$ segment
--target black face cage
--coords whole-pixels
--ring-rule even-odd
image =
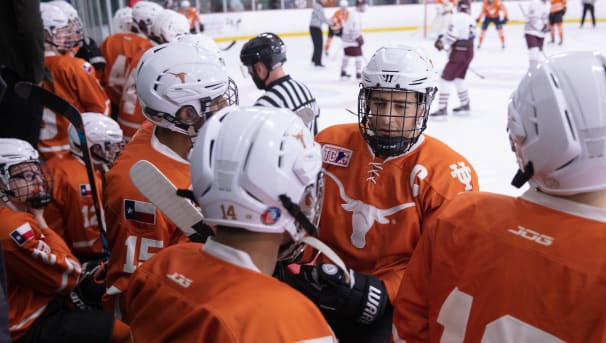
[[[189,127],[195,124],[195,118],[189,121],[184,121],[177,118],[176,114],[170,114],[153,109],[149,107],[146,107],[142,109],[144,113],[157,122],[166,121],[185,131],[188,131]],[[228,86],[226,92],[221,96],[226,103],[222,108],[233,105],[239,105],[239,99],[237,84],[230,78],[228,78]],[[210,105],[217,102],[217,98],[213,99],[207,97],[199,99],[200,107],[200,113],[194,108],[194,111],[205,121],[211,117],[216,111],[209,110]],[[191,105],[185,105],[178,110],[180,110],[184,107],[188,106],[193,108]]]
[[[27,161],[8,167],[8,184],[4,185],[5,187],[4,193],[8,194],[25,202],[31,207],[35,209],[41,209],[50,203],[53,188],[53,178],[49,168],[44,161]],[[25,169],[27,170],[20,170],[16,168],[26,163],[37,165],[37,170]],[[11,187],[12,181],[18,178],[25,181],[20,187]]]
[[[436,90],[435,88],[428,88],[425,93],[400,89],[377,87],[369,88],[362,86],[359,92],[358,101],[358,122],[361,133],[375,154],[377,156],[385,158],[401,155],[409,150],[418,140],[421,134],[426,128],[431,103]],[[380,109],[376,108],[371,108],[371,97],[373,91],[381,91],[390,96],[390,100],[393,100],[393,95],[397,92],[408,92],[415,93],[415,97],[416,101],[414,105],[417,109],[414,114],[402,115],[394,114],[392,109],[394,102],[390,101],[386,112],[382,114]],[[389,117],[389,135],[377,131],[373,124],[373,120],[382,119],[379,117]],[[397,117],[404,121],[409,118],[415,118],[416,122],[414,126],[408,128],[402,124],[400,129],[393,123]],[[404,110],[399,112],[408,113],[406,107],[413,105],[411,102],[404,102]],[[393,133],[397,131],[397,135]]]

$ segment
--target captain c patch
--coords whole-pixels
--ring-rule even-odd
[[[322,146],[322,156],[323,162],[334,165],[344,167],[348,167],[352,154],[352,150],[337,146],[326,144]]]

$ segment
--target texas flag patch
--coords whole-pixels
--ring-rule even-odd
[[[148,224],[156,224],[156,207],[152,203],[139,201],[136,200],[124,199],[124,216],[126,220],[132,220]]]
[[[92,195],[90,184],[80,184],[80,193],[81,197],[91,197]]]
[[[86,74],[91,74],[93,70],[93,68],[91,64],[87,62],[84,62],[82,66],[82,68],[88,73]]]
[[[22,246],[24,244],[28,241],[34,238],[34,232],[31,227],[29,223],[26,222],[10,233],[10,236],[13,240],[18,246]]]
[[[332,145],[326,144],[322,146],[322,158],[324,163],[332,164],[343,167],[348,167],[352,154],[352,150]]]

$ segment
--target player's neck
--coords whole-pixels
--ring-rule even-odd
[[[191,138],[189,136],[172,131],[166,128],[156,127],[155,134],[157,138],[160,142],[168,147],[184,159],[188,160],[188,154],[192,146]]]
[[[283,69],[282,67],[278,67],[270,73],[269,77],[266,82],[267,85],[271,84],[272,82],[285,76],[286,74]]]
[[[591,206],[606,209],[606,190],[601,190],[603,191],[590,192],[577,194],[569,196],[561,196],[564,198]]]
[[[261,233],[246,231],[235,232],[233,231],[226,232],[220,228],[213,239],[218,242],[236,249],[246,252],[251,258],[256,267],[264,274],[268,275],[272,275],[276,266],[279,247],[282,239],[280,234]]]

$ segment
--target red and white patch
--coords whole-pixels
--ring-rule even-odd
[[[91,74],[93,72],[93,68],[91,64],[87,62],[84,62],[82,66],[82,68],[88,73],[86,74]]]
[[[10,231],[10,236],[13,241],[19,246],[21,246],[27,242],[28,241],[34,238],[34,232],[31,227],[29,223],[26,222],[11,232]]]
[[[352,154],[352,150],[332,145],[326,144],[322,146],[322,156],[323,162],[334,165],[344,167],[348,167],[351,159]]]

